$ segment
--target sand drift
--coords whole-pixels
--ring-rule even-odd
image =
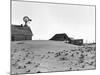
[[[11,42],[11,74],[25,74],[36,73],[49,72],[53,72],[70,71],[85,70],[89,70],[97,68],[96,67],[96,48],[95,44],[88,45],[82,46],[73,45],[64,43],[65,42],[54,41],[40,40],[37,40],[33,41],[23,41]]]

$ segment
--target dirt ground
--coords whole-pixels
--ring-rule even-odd
[[[11,42],[11,74],[26,74],[35,73],[48,72],[67,71],[82,70],[86,70],[95,69],[96,67],[96,46],[95,44],[80,46],[73,45],[64,43],[64,42],[55,41],[39,40],[36,40],[32,41],[23,41]]]

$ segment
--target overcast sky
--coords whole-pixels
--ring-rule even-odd
[[[32,19],[32,22],[29,23],[30,28],[31,27],[33,34],[33,40],[39,40],[37,39],[43,40],[47,40],[51,38],[54,34],[59,33],[65,33],[70,37],[72,37],[76,39],[84,39],[84,41],[85,43],[87,39],[88,42],[92,42],[95,41],[95,7],[91,6],[87,6],[71,5],[55,4],[40,3],[30,2],[23,2],[13,1],[12,4],[12,24],[21,25],[19,24],[24,24],[23,19],[24,16],[30,16],[28,17]]]

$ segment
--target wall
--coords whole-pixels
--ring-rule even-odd
[[[17,41],[28,40],[32,40],[32,36],[19,35],[13,35],[12,37],[12,41]]]
[[[32,36],[25,36],[25,40],[32,40]]]

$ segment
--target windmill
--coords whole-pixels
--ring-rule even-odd
[[[25,23],[24,27],[25,26],[28,26],[28,22],[32,21],[33,20],[28,17],[29,16],[24,16],[23,19],[23,20]]]

